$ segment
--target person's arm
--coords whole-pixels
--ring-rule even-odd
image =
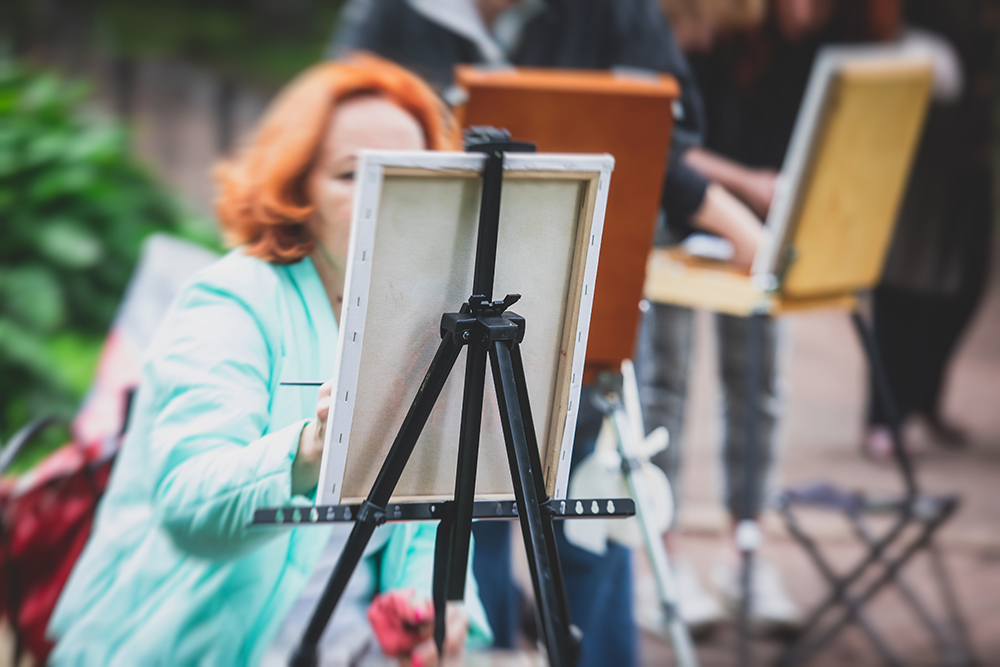
[[[143,436],[150,449],[151,470],[135,473],[153,475],[156,518],[181,548],[201,556],[225,558],[268,538],[271,531],[249,531],[247,527],[257,507],[288,505],[292,499],[292,469],[305,419],[269,434],[272,356],[282,351],[269,348],[265,317],[238,297],[216,286],[199,284],[187,289],[161,331],[156,353],[146,365],[139,409],[152,418],[144,424],[150,431]]]
[[[719,184],[712,182],[706,190],[704,200],[691,219],[691,223],[694,228],[725,238],[732,243],[735,252],[730,262],[741,268],[749,269],[763,235],[763,230],[760,220],[740,201]]]
[[[774,195],[777,172],[771,169],[753,168],[745,166],[701,147],[693,147],[685,152],[683,159],[685,163],[712,181],[717,182],[748,205],[760,218],[766,218]]]

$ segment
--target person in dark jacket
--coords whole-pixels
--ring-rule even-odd
[[[817,51],[828,42],[882,37],[885,13],[896,6],[895,0],[767,0],[765,8],[756,0],[660,0],[692,65],[702,95],[707,122],[704,145],[690,148],[683,158],[688,165],[729,190],[760,216],[766,218]],[[637,365],[647,431],[663,425],[670,431],[672,445],[654,459],[669,476],[675,496],[679,496],[687,381],[693,338],[693,310],[668,304],[653,304],[644,318]],[[746,411],[747,319],[716,313],[714,319],[723,397],[723,495],[734,525],[742,513]],[[783,405],[778,368],[781,335],[778,323],[768,317],[764,323],[756,441],[759,449],[755,496],[766,503],[778,439],[778,420]],[[751,618],[757,630],[783,632],[795,629],[802,618],[797,606],[784,589],[778,569],[759,557],[754,564]],[[717,606],[697,581],[692,567],[680,560],[677,567],[681,612],[690,625],[709,626],[718,619]],[[735,567],[715,567],[713,580],[726,605],[733,609],[739,603],[740,591]],[[719,30],[722,16],[742,13],[742,22],[766,9],[764,20],[735,29]],[[675,236],[663,242],[676,243],[683,239]]]
[[[952,60],[954,73],[944,86],[936,74],[935,93],[880,285],[874,292],[873,309],[875,335],[901,419],[919,415],[927,426],[933,444],[955,448],[967,444],[966,435],[943,415],[942,399],[948,365],[961,336],[978,308],[988,275],[993,219],[992,192],[995,145],[991,139],[997,74],[1000,3],[996,0],[908,0],[905,5],[903,44],[913,39],[932,40],[931,51],[946,62]],[[864,442],[865,453],[879,460],[892,456],[887,411],[870,390],[868,426]]]

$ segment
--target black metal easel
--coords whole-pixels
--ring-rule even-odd
[[[442,340],[368,496],[361,505],[258,510],[255,514],[254,524],[304,524],[335,521],[355,521],[355,525],[291,662],[296,667],[318,666],[318,645],[328,622],[376,527],[388,521],[438,520],[432,592],[435,610],[435,639],[440,654],[445,640],[445,600],[463,600],[473,519],[519,518],[534,590],[540,630],[552,667],[574,665],[580,633],[571,625],[552,523],[553,519],[634,515],[634,505],[630,499],[554,501],[547,495],[529,403],[519,344],[524,338],[525,318],[507,310],[521,295],[508,295],[501,301],[492,301],[498,235],[504,152],[534,152],[534,145],[510,141],[508,133],[485,127],[466,135],[467,150],[486,153],[472,295],[459,312],[443,314],[441,322]],[[467,345],[468,349],[454,501],[390,504],[390,498],[437,399],[461,351]],[[491,364],[516,502],[474,501],[487,359]]]

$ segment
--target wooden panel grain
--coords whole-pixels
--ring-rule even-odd
[[[782,294],[794,300],[872,288],[879,278],[926,111],[930,82],[930,70],[922,64],[847,64],[835,80],[802,200],[796,227],[792,234],[793,261],[782,283]]]
[[[705,308],[718,312],[744,317],[757,310],[770,310],[771,303],[770,297],[755,286],[750,276],[745,273],[724,265],[713,265],[707,262],[686,257],[681,249],[669,248],[656,248],[649,255],[645,283],[645,295],[650,301],[694,308]]]
[[[577,261],[572,269],[566,295],[567,301],[561,338],[563,342],[550,414],[555,415],[566,415],[570,413],[571,387],[577,383],[571,376],[573,371],[569,352],[576,336],[580,313],[582,292],[586,287],[584,282],[585,264]],[[594,210],[598,195],[599,180],[595,176],[581,181],[580,205],[574,256],[585,257],[587,251],[586,246],[591,243],[594,220]],[[551,497],[556,497],[557,472],[560,465],[569,465],[565,457],[571,454],[554,445],[559,442],[566,419],[551,419],[546,441],[553,445],[540,448],[547,494]]]
[[[456,111],[462,126],[490,125],[509,129],[515,137],[537,143],[539,151],[563,153],[609,153],[615,157],[615,173],[609,194],[587,354],[588,375],[598,369],[618,369],[622,360],[632,356],[643,286],[645,260],[651,246],[666,166],[673,120],[671,107],[679,92],[676,82],[668,76],[625,77],[606,72],[530,69],[486,70],[463,66],[456,69],[456,83],[467,91],[468,101]]]
[[[653,302],[696,308],[704,308],[717,312],[742,317],[758,312],[774,316],[819,309],[850,311],[856,307],[856,298],[852,292],[797,299],[762,290],[749,275],[730,266],[686,255],[681,248],[655,248],[649,256],[645,286],[646,298]]]

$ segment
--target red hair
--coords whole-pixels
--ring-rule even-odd
[[[444,105],[430,88],[416,76],[397,65],[371,55],[357,55],[346,61],[322,63],[309,68],[286,86],[268,108],[250,144],[234,159],[221,162],[214,171],[219,187],[216,211],[227,240],[232,245],[245,245],[247,253],[277,264],[295,263],[311,253],[317,242],[306,224],[316,208],[306,195],[305,179],[317,156],[337,102],[357,94],[372,93],[383,95],[410,113],[422,126],[428,148],[435,150],[456,150],[460,144],[457,128]]]

